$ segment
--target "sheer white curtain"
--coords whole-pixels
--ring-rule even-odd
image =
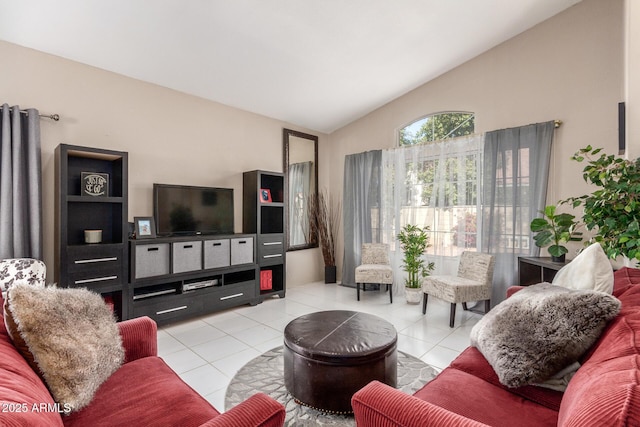
[[[394,291],[401,294],[406,273],[402,269],[402,252],[395,237],[403,226],[407,224],[430,227],[430,246],[427,250],[427,260],[436,262],[433,274],[455,274],[460,253],[464,250],[478,250],[480,230],[480,193],[483,135],[472,135],[430,144],[405,147],[382,151],[381,206],[382,241],[391,245],[391,262],[394,269]]]
[[[302,162],[289,165],[289,175],[288,179],[289,185],[289,202],[290,224],[289,237],[291,246],[303,245],[308,243],[309,230],[308,195],[310,194],[311,162]]]

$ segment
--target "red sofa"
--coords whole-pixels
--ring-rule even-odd
[[[155,322],[146,316],[118,323],[125,351],[125,362],[98,390],[89,406],[69,415],[60,414],[59,410],[41,379],[32,369],[14,346],[6,331],[4,320],[0,320],[0,426],[128,426],[199,426],[203,427],[226,426],[283,426],[285,414],[283,405],[264,394],[255,395],[225,413],[221,414],[202,397],[179,378],[157,354],[157,328]]]
[[[564,393],[536,386],[527,386],[511,389],[501,385],[496,374],[481,353],[475,347],[469,347],[433,380],[411,396],[378,382],[371,382],[352,397],[352,405],[358,427],[411,426],[551,426],[639,426],[640,420],[640,270],[624,268],[614,273],[614,294],[622,303],[621,312],[607,327],[597,342],[582,358],[581,365]]]

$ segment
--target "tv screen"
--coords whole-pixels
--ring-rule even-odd
[[[233,189],[160,184],[154,184],[154,217],[157,229],[157,234],[161,235],[190,234],[234,234],[234,216]]]

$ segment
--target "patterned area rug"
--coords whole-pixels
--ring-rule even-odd
[[[248,363],[237,372],[227,389],[225,400],[225,410],[228,410],[257,392],[262,392],[270,396],[284,405],[286,410],[285,426],[355,426],[355,421],[352,415],[338,415],[325,413],[297,404],[287,391],[284,384],[284,376],[283,347],[279,346],[259,356]],[[399,389],[408,394],[412,394],[436,376],[437,371],[419,359],[402,352],[398,351],[398,374],[397,385]]]

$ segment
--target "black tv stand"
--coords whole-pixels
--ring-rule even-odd
[[[159,324],[164,324],[245,304],[255,305],[259,303],[259,271],[256,262],[256,234],[230,234],[221,235],[164,236],[151,239],[130,240],[129,287],[130,302],[129,300],[130,317],[149,316]]]

